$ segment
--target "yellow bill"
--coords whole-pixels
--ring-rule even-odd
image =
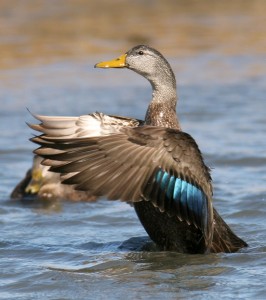
[[[37,194],[39,192],[42,185],[43,181],[42,171],[39,169],[37,170],[33,170],[32,173],[32,178],[30,182],[25,189],[25,192],[29,194]]]
[[[126,54],[124,54],[119,57],[115,59],[108,61],[98,63],[93,67],[98,68],[121,68],[126,67]]]

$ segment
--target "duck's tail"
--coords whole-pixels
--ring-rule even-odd
[[[211,248],[211,252],[216,253],[223,252],[230,253],[235,252],[244,247],[248,247],[248,244],[236,235],[234,233],[225,222],[215,209],[214,208],[213,214],[214,212],[214,227],[213,240]]]

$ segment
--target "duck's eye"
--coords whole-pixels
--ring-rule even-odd
[[[143,51],[139,51],[138,53],[139,55],[143,55],[145,53]]]

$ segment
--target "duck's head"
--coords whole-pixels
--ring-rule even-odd
[[[148,46],[143,45],[139,45],[134,47],[119,57],[115,59],[108,61],[97,63],[94,67],[101,68],[127,68],[132,70],[143,76],[150,81],[154,89],[164,85],[171,85],[174,89],[176,88],[175,77],[173,72],[168,62],[161,53],[154,49]]]

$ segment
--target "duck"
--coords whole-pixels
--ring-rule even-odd
[[[192,254],[216,253],[223,252],[235,252],[249,245],[232,231],[213,206],[213,189],[210,168],[205,164],[201,151],[192,136],[182,130],[176,111],[177,100],[176,81],[174,73],[169,63],[161,53],[152,47],[139,44],[115,59],[98,63],[95,68],[124,68],[134,71],[149,81],[152,88],[152,98],[148,106],[144,120],[118,116],[113,116],[97,112],[77,117],[33,115],[39,123],[35,124],[28,124],[31,129],[42,133],[35,136],[30,140],[40,146],[33,152],[43,158],[42,164],[50,167],[49,171],[60,174],[62,183],[74,186],[75,190],[90,191],[98,197],[103,196],[110,200],[117,200],[131,202],[140,221],[150,238],[160,250]]]
[[[43,158],[37,155],[33,156],[32,166],[26,173],[24,178],[18,183],[11,193],[10,196],[11,199],[20,200],[29,200],[54,201],[61,200],[80,201],[84,201],[93,202],[97,200],[96,196],[92,195],[90,191],[79,191],[75,190],[73,186],[69,185],[63,185],[60,180],[60,174],[49,171],[49,167],[41,164]]]

